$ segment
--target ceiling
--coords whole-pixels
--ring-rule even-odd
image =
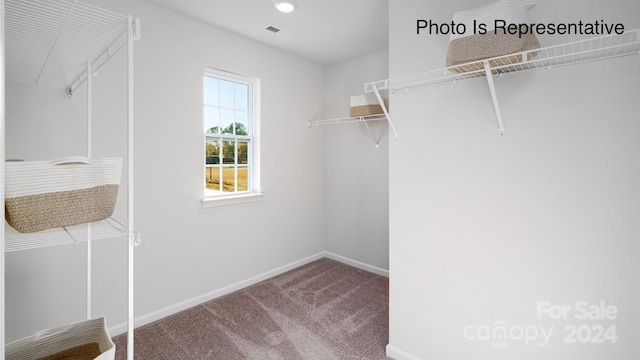
[[[388,50],[389,35],[388,16],[388,0],[298,0],[298,7],[294,12],[286,14],[278,11],[271,0],[145,0],[158,6],[199,20],[307,59],[324,65],[328,65],[379,52]],[[266,30],[270,25],[282,30],[275,33]]]

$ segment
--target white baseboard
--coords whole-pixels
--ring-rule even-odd
[[[178,303],[135,318],[134,322],[136,327],[143,326],[179,312],[231,293],[242,289],[267,279],[281,274],[298,267],[319,259],[325,256],[324,251],[302,259],[263,273],[253,277],[210,292]],[[127,332],[127,323],[125,322],[109,328],[109,335],[114,336]]]
[[[386,347],[386,356],[394,360],[421,360],[421,359],[406,352],[396,347],[389,343]]]
[[[329,252],[325,251],[324,256],[330,259],[332,259],[346,264],[372,273],[383,276],[389,278],[389,271],[378,267],[374,266],[358,261],[342,256]]]
[[[250,278],[210,292],[175,304],[135,318],[134,322],[136,327],[143,326],[166,317],[187,309],[242,289],[262,281],[281,274],[293,269],[325,257],[380,275],[388,277],[388,271],[383,269],[341,256],[329,252],[323,251],[258,275]],[[127,332],[127,323],[125,322],[109,328],[109,335],[114,336]]]

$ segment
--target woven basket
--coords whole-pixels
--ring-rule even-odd
[[[383,112],[382,107],[379,102],[375,94],[371,93],[367,93],[363,95],[359,95],[351,96],[350,101],[350,117],[356,117],[382,114]],[[383,98],[383,102],[388,112],[389,109],[388,100],[385,98]]]
[[[492,26],[495,20],[503,20],[508,23],[519,24],[529,22],[527,11],[537,3],[532,0],[499,0],[499,1],[474,9],[457,12],[453,15],[453,21],[457,24],[465,24],[468,33],[462,34],[451,34],[446,62],[451,71],[459,73],[483,69],[484,65],[481,60],[513,54],[490,62],[491,66],[497,66],[517,63],[522,61],[522,55],[518,53],[539,48],[540,44],[534,34],[527,34],[522,36],[498,33],[496,34]],[[472,34],[474,21],[489,25],[487,34]],[[537,55],[537,52],[527,52],[527,58],[531,58]],[[465,66],[455,66],[463,64]]]
[[[122,158],[113,158],[89,159],[81,157],[73,157],[52,161],[5,162],[5,218],[10,226],[19,232],[30,233],[58,227],[63,227],[103,220],[111,216],[116,203],[121,174]]]
[[[115,356],[115,345],[107,333],[105,318],[99,318],[57,328],[40,331],[32,336],[15,341],[6,345],[5,360],[24,360],[28,359],[49,360],[113,360]]]

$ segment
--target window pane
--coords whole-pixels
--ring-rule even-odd
[[[237,141],[237,162],[238,164],[247,165],[248,163],[248,158],[249,142],[250,141],[241,139]]]
[[[205,168],[205,183],[208,190],[220,191],[220,166],[213,166]]]
[[[254,126],[253,121],[252,84],[250,79],[245,80],[233,80],[237,76],[220,72],[220,77],[216,77],[217,71],[210,69],[205,69],[204,84],[204,117],[203,126],[205,134],[205,196],[214,196],[241,191],[252,191],[253,173],[253,136]]]
[[[224,140],[223,143],[223,164],[235,164],[235,141],[233,140]]]
[[[235,134],[238,135],[248,135],[248,115],[246,111],[235,111]]]
[[[219,130],[219,125],[218,112],[216,108],[208,107],[210,106],[204,106],[204,129],[205,133],[219,133],[218,128]]]
[[[224,134],[233,134],[233,120],[234,114],[232,110],[222,109],[220,111],[220,122],[221,132]]]
[[[248,185],[249,181],[248,174],[248,168],[246,167],[238,167],[237,170],[237,190],[240,191],[248,191]]]
[[[234,104],[234,83],[224,80],[220,80],[220,106],[227,108],[233,108]]]
[[[223,167],[223,190],[221,191],[228,192],[234,192],[235,190],[235,167]]]
[[[235,83],[235,108],[239,110],[248,110],[248,94],[249,88],[247,85]]]
[[[218,106],[218,88],[219,84],[219,80],[211,77],[205,76],[204,79],[204,104],[214,106]]]
[[[213,138],[207,138],[206,142],[205,157],[205,164],[219,164],[220,162],[219,158],[220,152],[220,143],[219,139]]]

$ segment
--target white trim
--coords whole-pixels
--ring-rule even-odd
[[[236,195],[221,197],[206,197],[201,200],[202,206],[204,208],[224,206],[245,203],[253,202],[262,201],[266,193],[249,193],[251,194]]]
[[[262,192],[260,186],[260,122],[260,79],[252,76],[243,75],[223,70],[210,67],[205,67],[203,76],[225,81],[242,84],[248,86],[249,92],[248,91],[247,127],[248,135],[214,134],[205,133],[204,149],[206,155],[207,137],[216,138],[222,140],[227,139],[246,140],[250,145],[250,149],[248,153],[248,163],[245,165],[248,167],[249,187],[248,191],[251,195],[260,196]],[[223,193],[216,195],[207,194],[206,182],[202,185],[205,193],[204,201],[217,196],[226,197]],[[247,202],[249,201],[224,201],[215,206]],[[220,109],[224,109],[219,102],[217,106],[208,105],[203,103],[204,108],[208,106]],[[220,167],[220,177],[222,177],[222,170],[224,166],[221,160]],[[236,153],[236,162],[231,167],[237,168],[238,166]],[[206,163],[203,170],[206,179]],[[239,194],[235,193],[241,197],[247,193]],[[211,207],[206,205],[203,201],[203,207]]]
[[[136,318],[135,322],[136,326],[142,326],[187,309],[242,289],[262,281],[281,274],[293,269],[324,257],[325,253],[321,252],[302,259],[263,273],[250,278],[190,299],[183,301]],[[113,336],[126,332],[126,324],[123,323],[109,328],[110,335]]]
[[[421,358],[417,357],[406,352],[396,347],[389,343],[386,347],[386,356],[394,360],[422,360]]]
[[[371,265],[336,254],[330,252],[324,251],[324,254],[327,258],[338,261],[351,266],[385,277],[389,278],[389,271],[375,266]]]
[[[380,275],[388,277],[388,271],[380,268],[325,251],[323,251],[263,273],[250,278],[190,299],[166,307],[142,316],[137,317],[134,322],[136,327],[143,326],[179,312],[242,289],[262,281],[281,274],[301,266],[325,257],[354,267]],[[127,332],[127,323],[122,323],[109,328],[109,335],[114,336]]]

